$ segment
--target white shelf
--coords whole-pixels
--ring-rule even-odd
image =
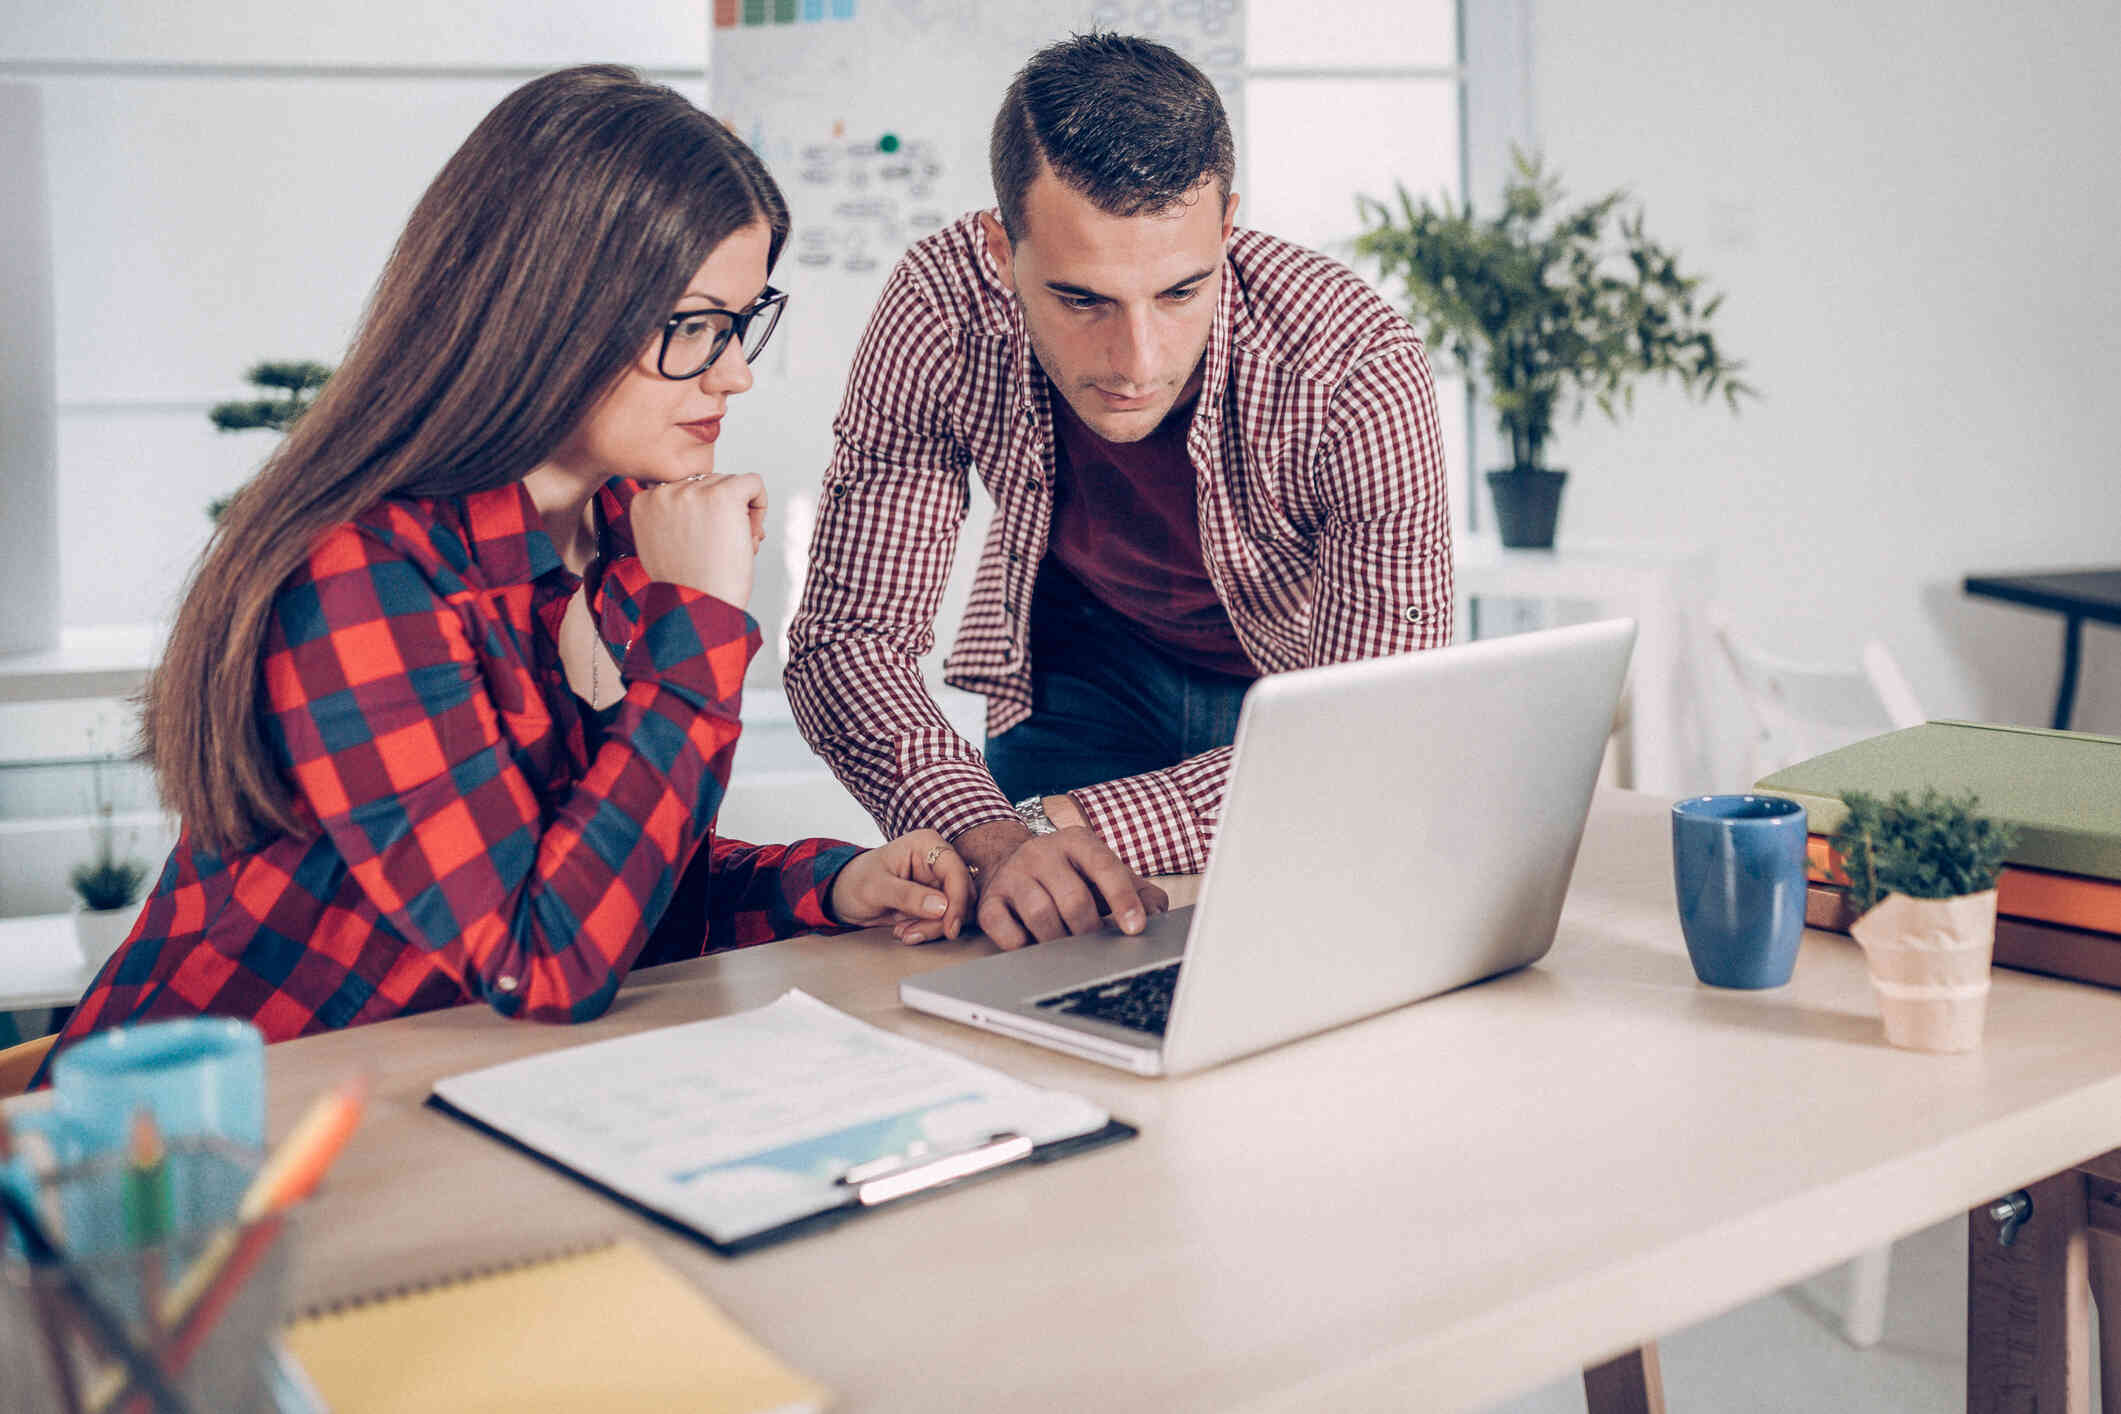
[[[1628,751],[1619,783],[1657,794],[1684,795],[1715,788],[1703,674],[1707,651],[1703,610],[1714,591],[1714,556],[1702,545],[1683,541],[1566,539],[1551,549],[1506,549],[1493,537],[1467,535],[1453,538],[1455,593],[1460,602],[1483,598],[1588,602],[1602,615],[1628,615],[1638,620],[1638,633],[1623,712]]]
[[[0,919],[0,1012],[70,1006],[79,1001],[94,973],[83,961],[69,913]]]
[[[58,648],[28,653],[0,654],[0,702],[25,702],[120,697],[136,693],[144,684],[166,637],[165,627],[154,624],[77,627],[62,630]]]

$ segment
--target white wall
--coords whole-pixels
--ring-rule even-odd
[[[204,504],[238,485],[272,446],[270,433],[218,434],[205,419],[212,402],[250,395],[241,374],[259,358],[340,359],[368,292],[415,198],[474,124],[505,92],[546,69],[597,59],[631,63],[702,98],[710,23],[706,0],[637,0],[599,7],[568,0],[380,0],[330,7],[232,0],[67,0],[0,0],[0,79],[33,84],[43,96],[55,271],[60,621],[73,625],[164,619],[207,532]]]
[[[1730,295],[1718,323],[1764,397],[1737,417],[1654,391],[1619,428],[1597,415],[1560,432],[1552,459],[1570,470],[1562,534],[1696,537],[1718,551],[1720,588],[1740,631],[1784,655],[1853,661],[1863,636],[1876,632],[1901,659],[1928,713],[2047,725],[2061,656],[2059,619],[1965,599],[1957,586],[1965,572],[2121,562],[2121,401],[2110,388],[2121,366],[2121,291],[2110,249],[2121,220],[2121,186],[2111,180],[2113,135],[2121,130],[2121,7],[2045,0],[2004,7],[1964,0],[1793,0],[1774,6],[1673,6],[1644,0],[1537,5],[1532,86],[1539,138],[1576,195],[1627,185],[1646,202],[1649,230]],[[2075,727],[2121,735],[2121,631],[2088,627]]]
[[[55,542],[57,517],[55,485],[50,475],[55,438],[52,263],[42,95],[32,85],[0,82],[0,131],[8,139],[0,147],[0,310],[6,311],[8,334],[0,340],[0,560],[16,571],[9,613],[0,618],[0,653],[30,652],[54,647],[59,629]]]

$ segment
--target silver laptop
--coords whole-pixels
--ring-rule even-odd
[[[945,967],[900,983],[906,1006],[1151,1076],[1195,1071],[1533,963],[1550,949],[1634,642],[1635,622],[1622,619],[1261,678],[1244,699],[1220,828],[1196,904],[1154,918],[1136,938],[1107,929]]]

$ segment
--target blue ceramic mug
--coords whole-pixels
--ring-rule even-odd
[[[263,1035],[249,1022],[232,1018],[191,1017],[121,1027],[92,1035],[61,1051],[51,1067],[56,1117],[79,1158],[90,1158],[123,1149],[135,1111],[150,1109],[165,1139],[212,1136],[254,1149],[262,1146],[265,1114]]]
[[[1790,981],[1805,922],[1807,817],[1799,803],[1778,796],[1733,794],[1692,797],[1674,804],[1672,815],[1673,858],[1678,911],[1690,959],[1701,982],[1740,990],[1779,987]]]
[[[198,1016],[121,1027],[86,1038],[60,1053],[51,1065],[51,1091],[9,1102],[7,1119],[16,1141],[14,1162],[0,1165],[0,1179],[25,1199],[34,1199],[40,1176],[123,1153],[136,1112],[150,1110],[166,1140],[226,1140],[244,1152],[262,1149],[265,1117],[263,1036],[251,1022]]]

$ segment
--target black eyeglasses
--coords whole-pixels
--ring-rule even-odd
[[[657,365],[660,375],[675,382],[697,378],[717,361],[733,338],[741,341],[746,361],[755,360],[766,345],[787,302],[787,294],[768,285],[757,301],[744,310],[709,309],[676,313],[664,324]]]

